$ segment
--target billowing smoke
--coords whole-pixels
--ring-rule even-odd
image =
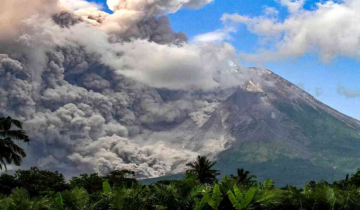
[[[20,0],[16,1],[7,0],[0,2],[3,4],[0,8],[0,24],[2,32],[0,34],[0,41],[4,41],[6,39],[12,39],[24,32],[24,28],[22,24],[23,21],[32,16],[41,14],[45,16],[56,12],[57,8],[57,0],[36,0],[32,1]]]
[[[179,147],[174,147],[174,141],[167,139],[177,125],[192,122],[199,126],[234,89],[247,75],[241,74],[234,47],[225,43],[216,43],[188,44],[184,33],[176,33],[171,29],[169,19],[164,15],[175,12],[182,7],[198,8],[212,0],[157,0],[153,1],[137,0],[108,0],[108,5],[114,14],[103,13],[98,5],[80,0],[48,0],[22,1],[5,0],[0,9],[0,27],[6,30],[0,34],[0,106],[1,114],[15,117],[25,122],[25,129],[33,141],[27,149],[29,154],[25,166],[36,165],[44,168],[71,171],[70,175],[82,172],[97,172],[105,174],[112,170],[125,168],[135,171],[139,177],[155,177],[184,170],[184,163],[194,159],[199,152]],[[26,6],[15,6],[26,2]]]

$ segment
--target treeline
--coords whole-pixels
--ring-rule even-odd
[[[112,172],[105,176],[100,176],[96,173],[90,174],[83,174],[66,182],[65,178],[61,173],[42,170],[34,167],[28,170],[17,170],[14,175],[2,174],[0,178],[0,210],[7,210],[105,210],[109,209],[130,210],[134,209],[145,210],[188,210],[235,209],[239,210],[246,209],[313,209],[360,209],[360,171],[350,177],[348,176],[343,180],[337,181],[331,184],[326,182],[308,182],[302,189],[291,186],[280,188],[276,187],[274,182],[268,179],[263,182],[257,182],[255,176],[242,169],[238,169],[236,175],[227,175],[218,179],[219,175],[218,171],[212,169],[215,163],[210,161],[205,157],[199,157],[196,161],[188,164],[189,169],[182,180],[162,180],[149,185],[142,185],[136,180],[134,172],[124,170]]]
[[[308,182],[302,190],[291,185],[283,188],[277,188],[274,182],[268,179],[263,182],[257,182],[255,176],[242,169],[238,169],[236,175],[227,175],[219,179],[219,172],[213,169],[215,163],[200,155],[195,161],[187,164],[188,168],[183,179],[179,180],[164,180],[148,185],[142,185],[135,178],[135,173],[127,170],[114,171],[105,176],[100,176],[96,173],[90,174],[83,174],[78,177],[73,177],[68,183],[61,173],[38,169],[34,167],[28,170],[18,170],[12,175],[4,173],[0,176],[0,210],[106,210],[110,209],[127,210],[222,210],[235,209],[239,210],[250,209],[258,210],[265,209],[277,209],[281,210],[296,209],[306,210],[341,209],[360,210],[360,170],[352,176],[331,184],[326,182]],[[22,129],[21,121],[7,117],[0,117],[0,169],[6,169],[7,164],[21,165],[22,159],[26,157],[24,150],[16,144],[14,140],[30,143],[30,139]]]

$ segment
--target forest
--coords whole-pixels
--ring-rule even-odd
[[[23,129],[20,121],[8,117],[0,119],[0,169],[2,169],[0,179],[0,210],[103,210],[112,209],[127,210],[131,209],[148,210],[206,210],[235,209],[239,210],[250,209],[360,209],[360,170],[351,176],[347,175],[344,179],[332,183],[309,181],[301,189],[290,185],[280,188],[270,179],[260,182],[249,171],[239,168],[236,174],[222,176],[214,167],[216,163],[204,156],[198,156],[196,160],[187,164],[188,169],[181,180],[161,180],[148,185],[142,184],[136,179],[135,172],[127,170],[115,170],[103,177],[96,173],[88,174],[82,174],[67,181],[64,175],[56,171],[41,170],[35,167],[26,170],[20,169],[11,174],[7,172],[7,164],[20,166],[22,161],[26,156],[25,150],[16,144],[15,140],[29,143],[31,141]]]
[[[214,163],[210,161],[205,157],[199,157],[195,162],[189,164],[189,169],[182,180],[163,180],[147,185],[140,184],[135,178],[134,172],[125,170],[112,172],[106,176],[100,176],[96,173],[90,174],[82,174],[77,177],[73,177],[68,183],[62,174],[39,169],[34,167],[28,170],[17,170],[12,176],[4,172],[0,177],[0,209],[7,210],[95,210],[117,209],[122,210],[132,209],[151,210],[170,209],[168,210],[233,209],[241,210],[246,209],[360,209],[360,170],[352,176],[330,184],[326,182],[307,182],[302,190],[292,186],[281,188],[276,187],[274,182],[268,179],[263,182],[257,182],[255,176],[242,169],[238,169],[236,175],[226,175],[219,179],[217,171],[211,169]]]

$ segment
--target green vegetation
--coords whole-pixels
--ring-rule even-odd
[[[325,111],[320,109],[318,110],[306,104],[300,104],[298,110],[288,104],[284,103],[282,104],[278,104],[278,109],[288,115],[292,121],[296,123],[307,138],[311,139],[311,143],[307,146],[312,152],[312,154],[317,154],[310,160],[318,167],[330,168],[337,166],[339,170],[348,173],[352,173],[349,170],[357,167],[360,159],[360,154],[356,148],[359,148],[360,142],[359,131],[352,128],[344,122],[336,118]]]
[[[295,141],[304,146],[303,150],[297,147],[285,139],[279,141],[265,135],[255,141],[249,141],[233,146],[229,149],[218,154],[217,164],[214,166],[224,174],[235,174],[237,168],[241,167],[252,172],[257,176],[259,180],[263,181],[267,178],[274,180],[278,186],[284,187],[288,182],[298,187],[303,187],[304,183],[310,180],[319,181],[324,180],[328,182],[332,182],[342,178],[349,174],[355,173],[360,164],[360,154],[358,150],[360,146],[360,131],[347,120],[342,120],[322,109],[311,106],[305,103],[293,104],[285,102],[273,102],[276,109],[286,116],[280,119],[279,125],[284,126],[287,130],[292,131],[290,138]],[[240,138],[242,134],[239,126],[239,133],[233,134]],[[257,126],[257,122],[253,122],[253,126]]]
[[[216,178],[216,176],[220,174],[217,170],[213,170],[212,168],[216,163],[217,162],[212,162],[209,160],[204,156],[198,156],[196,161],[187,164],[187,165],[190,169],[189,168],[188,173],[192,173],[193,175],[197,177],[200,182],[200,183],[204,184],[208,183],[210,184],[215,182]]]
[[[246,210],[277,209],[281,210],[294,209],[304,210],[309,209],[315,210],[332,209],[360,209],[360,169],[352,176],[347,175],[345,179],[331,183],[324,181],[309,181],[302,189],[294,186],[287,186],[282,188],[276,187],[275,182],[269,179],[260,182],[256,181],[256,176],[239,167],[234,175],[229,175],[219,178],[220,173],[212,167],[217,163],[199,155],[195,161],[187,164],[188,168],[183,178],[179,180],[159,180],[147,185],[140,184],[136,179],[134,172],[127,170],[116,170],[105,176],[100,176],[96,173],[90,174],[82,174],[78,177],[73,177],[68,183],[62,173],[43,170],[33,167],[28,170],[18,170],[12,175],[4,173],[0,175],[0,210],[108,210],[112,209],[127,210],[133,209],[142,210],[219,210],[227,209]],[[17,140],[29,142],[29,139],[23,130],[20,121],[9,118],[0,118],[0,170],[8,164],[20,165],[25,154],[24,150],[12,141]],[[299,170],[294,172],[293,179],[300,179],[302,166],[306,168],[306,164],[299,164],[298,159],[293,159],[295,165],[299,166]],[[260,168],[281,165],[281,161],[288,161],[288,158],[284,157],[277,160],[280,164],[260,165]],[[323,168],[318,168],[318,173],[313,173],[313,178],[328,172]],[[15,126],[19,130],[12,130]],[[238,162],[231,166],[238,166]],[[224,162],[219,165],[224,167]],[[276,171],[276,169],[265,171]],[[230,165],[226,165],[228,169]]]
[[[128,210],[132,209],[141,210],[211,210],[234,209],[238,210],[253,209],[259,210],[264,209],[314,209],[318,210],[327,209],[360,209],[360,170],[352,176],[330,184],[324,181],[320,182],[309,181],[303,189],[290,186],[278,188],[272,180],[268,179],[263,182],[257,182],[254,175],[242,169],[238,169],[236,175],[225,176],[219,179],[213,176],[219,173],[211,167],[215,164],[205,157],[198,157],[196,161],[190,164],[190,168],[182,180],[163,180],[147,185],[139,184],[133,172],[125,170],[112,172],[106,176],[100,176],[95,173],[89,175],[84,173],[78,177],[73,177],[68,183],[61,173],[41,170],[34,168],[27,170],[18,170],[14,175],[2,174],[0,178],[0,210],[106,210],[111,209]]]
[[[6,164],[14,164],[20,166],[23,158],[27,156],[22,148],[15,144],[13,140],[17,140],[25,142],[29,142],[30,141],[27,135],[22,129],[22,124],[20,121],[13,119],[9,117],[6,118],[0,117],[0,169],[4,168],[7,169]],[[11,129],[15,127],[18,129]]]

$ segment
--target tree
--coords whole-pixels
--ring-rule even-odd
[[[67,184],[64,176],[58,172],[53,172],[45,170],[40,170],[33,166],[30,170],[17,170],[14,175],[19,187],[25,188],[28,192],[31,197],[35,197],[44,194],[50,194],[56,192],[61,192],[69,188]]]
[[[0,179],[0,194],[6,195],[10,195],[13,189],[17,187],[18,187],[18,183],[14,176],[4,173],[5,174],[1,174]]]
[[[92,194],[98,192],[102,192],[104,179],[97,174],[98,173],[94,173],[89,175],[87,174],[81,174],[80,177],[74,177],[70,180],[70,184],[71,188],[79,187],[80,188],[84,188],[88,193]]]
[[[19,121],[8,117],[6,118],[0,118],[0,171],[3,167],[7,170],[6,164],[10,164],[14,163],[15,165],[20,166],[23,158],[27,157],[26,156],[24,149],[15,144],[13,140],[17,140],[29,143],[29,138],[26,134],[22,129],[22,123]],[[12,130],[13,127],[19,128],[15,130]]]
[[[46,197],[30,200],[28,193],[25,189],[21,188],[14,188],[10,196],[4,199],[0,199],[0,210],[43,210],[50,209],[50,202]]]
[[[87,193],[85,189],[76,187],[75,188],[71,190],[67,190],[61,193],[57,193],[57,194],[54,199],[53,205],[54,209],[59,210],[90,210],[94,209],[97,204],[98,203],[91,203],[89,198],[89,194]]]
[[[196,161],[187,164],[187,165],[190,169],[188,170],[189,172],[194,174],[200,182],[201,183],[205,184],[206,183],[214,183],[216,180],[216,176],[220,174],[217,170],[210,169],[217,163],[211,161],[204,156],[198,156]]]
[[[127,170],[116,170],[109,173],[109,174],[104,177],[103,178],[108,181],[111,186],[114,187],[129,187],[132,185],[137,183],[137,181],[135,177],[135,172]]]
[[[129,188],[124,187],[112,189],[108,181],[103,182],[103,191],[102,200],[98,203],[97,207],[102,206],[103,207],[98,209],[116,209],[120,210],[135,209],[141,210],[148,209],[153,209],[151,205],[152,204],[151,200],[155,202],[158,201],[153,199],[157,199],[160,197],[153,195],[157,192],[150,191],[148,186],[142,186],[137,184],[133,185]]]
[[[324,182],[317,183],[313,182],[312,183],[311,185],[307,184],[306,185],[303,191],[304,197],[306,198],[306,202],[308,207],[307,209],[334,209],[337,199],[337,197],[334,190],[328,183]]]
[[[231,175],[229,176],[232,178],[236,180],[236,184],[239,184],[250,185],[256,182],[254,179],[256,179],[256,177],[255,175],[251,175],[249,171],[246,171],[243,169],[238,168],[237,171],[237,176]]]
[[[171,210],[181,209],[182,206],[184,201],[178,191],[178,190],[174,184],[165,185],[161,184],[154,184],[153,187],[152,194],[153,192],[153,197],[152,201],[153,205],[156,209],[173,209]]]
[[[360,169],[358,169],[356,173],[352,175],[353,176],[349,179],[348,175],[346,180],[349,181],[351,181],[349,182],[357,187],[360,187]]]

